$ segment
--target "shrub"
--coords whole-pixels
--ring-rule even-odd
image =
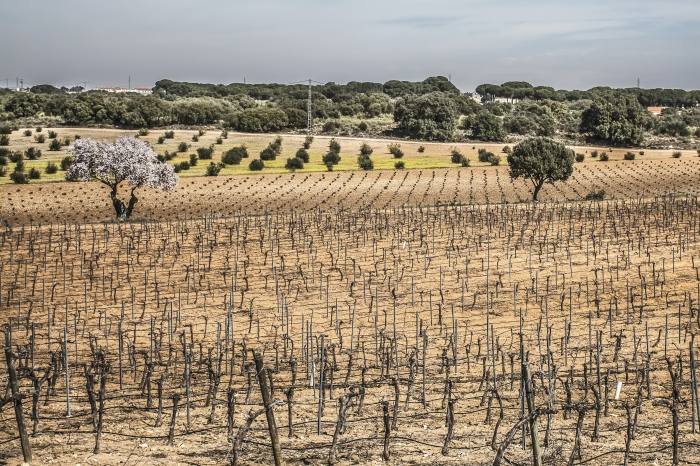
[[[277,157],[278,156],[281,155],[282,151],[282,145],[283,139],[279,136],[277,136],[275,140],[271,143],[268,146],[273,149]]]
[[[68,137],[66,137],[63,141],[63,145],[65,146],[69,146],[71,143],[71,139]]]
[[[334,138],[332,138],[329,143],[329,149],[331,152],[335,152],[339,154],[341,150],[341,147],[338,141]]]
[[[8,135],[12,133],[12,128],[8,125],[4,125],[0,126],[0,134],[3,134]],[[29,130],[28,130],[30,134],[28,135],[31,135],[31,131]],[[25,136],[27,135],[25,130]]]
[[[3,155],[0,155],[0,166],[3,167],[7,165],[8,161],[7,157]]]
[[[332,151],[330,151],[322,157],[322,162],[328,166],[328,164],[335,165],[336,165],[340,162],[341,158],[338,152]]]
[[[42,131],[42,127],[37,127],[36,130],[37,133],[41,133]]]
[[[7,174],[7,168],[5,167],[0,167],[0,177],[5,177]]]
[[[605,162],[609,161],[609,156],[606,151],[599,154],[599,160]]]
[[[400,147],[401,147],[400,144],[396,143],[392,143],[387,146],[388,148],[389,153],[393,155],[394,157],[398,159],[402,158],[404,154]]]
[[[639,151],[639,155],[642,156],[646,155],[645,154],[645,152],[643,151]]]
[[[697,149],[698,156],[700,157],[700,149]]]
[[[199,136],[196,134],[192,136],[192,141],[194,142],[198,142],[199,140]]]
[[[228,135],[228,131],[226,130],[222,130],[220,138],[221,137],[223,139],[227,139]]]
[[[31,179],[40,179],[41,175],[40,171],[37,169],[33,167],[29,169],[28,176]]]
[[[60,167],[62,171],[67,171],[70,167],[73,164],[74,160],[73,156],[67,156],[63,157],[60,163]]]
[[[24,154],[27,159],[31,160],[35,160],[41,157],[41,150],[35,148],[35,147],[31,147],[27,149],[26,149]]]
[[[481,147],[478,151],[478,158],[479,162],[489,162],[495,155],[491,152]]]
[[[189,170],[190,166],[189,162],[187,161],[182,161],[180,162],[174,166],[174,170],[177,174],[178,173],[184,170]]]
[[[451,152],[451,162],[456,164],[460,163],[462,158],[464,157],[457,149],[453,149]]]
[[[275,160],[277,156],[277,154],[273,148],[269,146],[267,148],[263,149],[260,153],[260,160],[266,161],[267,160]]]
[[[10,137],[4,134],[2,135],[0,135],[0,146],[8,146],[10,142]]]
[[[174,137],[174,131],[167,131],[164,133],[164,137],[167,139],[173,139]]]
[[[307,135],[303,144],[303,148],[308,150],[313,142],[314,141],[314,137],[311,135]]]
[[[249,170],[254,171],[259,171],[263,169],[264,167],[264,162],[260,159],[255,159],[250,162],[249,166]]]
[[[191,146],[185,142],[183,141],[178,144],[178,152],[186,152]]]
[[[635,155],[633,152],[629,151],[623,155],[624,160],[633,160],[635,159]]]
[[[164,159],[167,161],[169,161],[176,157],[176,153],[170,153],[170,152],[166,150],[164,153]]]
[[[585,200],[595,200],[600,201],[604,200],[605,196],[605,191],[601,189],[600,191],[593,191],[589,193],[585,196]]]
[[[372,154],[373,152],[373,150],[370,145],[365,142],[363,142],[360,148],[360,155],[364,155],[368,156]]]
[[[358,128],[359,130],[363,132],[367,131],[368,127],[367,123],[363,121],[359,123]]]
[[[39,134],[34,136],[34,140],[38,143],[44,144],[46,138],[45,137],[43,134]]]
[[[575,156],[575,161],[578,162],[583,162],[585,157],[584,154],[578,153]]]
[[[597,158],[598,156],[598,152],[599,151],[595,150],[591,152],[591,157],[593,158]]]
[[[210,163],[207,167],[206,172],[206,176],[218,176],[221,170],[225,165],[221,163],[210,162]]]
[[[673,159],[674,158],[680,158],[682,155],[683,154],[679,151],[677,151],[672,154]]]
[[[333,170],[333,163],[329,162],[328,161],[325,165],[327,169],[327,171],[332,172]]]
[[[203,136],[207,132],[202,129],[198,129],[198,136]]]
[[[463,156],[462,156],[460,161],[460,165],[463,167],[469,167],[470,165],[470,160]]]
[[[397,169],[404,169],[405,167],[405,162],[400,160],[400,161],[395,162],[394,166],[396,170]]]
[[[215,146],[211,145],[208,147],[200,147],[196,149],[199,159],[205,160],[209,160],[213,158],[214,147]]]
[[[488,159],[488,161],[492,166],[496,166],[500,165],[502,159],[501,158],[499,155],[494,155]]]
[[[339,129],[341,126],[340,122],[332,120],[329,120],[324,123],[322,130],[324,132],[333,132]]]
[[[248,157],[247,149],[244,145],[240,145],[242,146],[235,147],[229,150],[222,154],[222,163],[229,165],[239,165],[242,159]]]
[[[77,134],[74,136],[74,140],[78,140],[81,139],[81,136]]]
[[[509,154],[509,155],[512,154],[512,148],[509,146],[504,146],[502,150],[502,153]]]
[[[157,140],[158,145],[159,144],[163,144],[165,140],[165,137],[163,136],[159,136]]]
[[[29,183],[29,177],[23,172],[19,171],[15,171],[10,174],[10,179],[16,184],[25,184]]]
[[[48,133],[48,138],[51,139],[56,139],[58,136],[57,132],[52,130],[49,130]]]
[[[223,144],[223,139],[220,137],[219,136],[216,140],[216,144]]]
[[[165,162],[166,160],[165,156],[160,154],[156,154],[156,157],[159,162]]]
[[[25,130],[23,134],[25,135],[23,136],[32,136],[32,134],[33,134],[31,130],[27,129],[28,130]]]
[[[425,147],[421,145],[418,149],[418,153],[424,153],[425,151]]]
[[[48,150],[53,151],[58,151],[61,149],[62,145],[61,141],[60,141],[57,139],[52,139],[50,143],[49,144]]]
[[[19,151],[14,151],[9,154],[9,158],[12,163],[17,163],[24,159],[24,155],[23,152]]]
[[[357,157],[358,167],[364,170],[371,170],[375,167],[374,166],[373,162],[369,156],[370,155],[361,155]]]
[[[304,163],[308,163],[309,161],[309,155],[306,149],[302,148],[300,148],[296,153],[295,157],[301,159]]]
[[[24,172],[25,164],[23,158],[19,158],[16,163],[16,165],[14,169],[15,172]]]
[[[190,166],[196,166],[198,162],[198,159],[196,154],[190,154],[189,157],[190,160],[189,163]]]
[[[293,171],[299,169],[303,169],[304,167],[304,162],[302,159],[295,157],[291,158],[288,158],[285,165],[285,169],[287,169]]]
[[[141,136],[146,136],[149,134],[149,130],[146,128],[140,128],[138,131],[138,135]]]
[[[44,171],[48,174],[53,174],[57,173],[58,169],[58,166],[54,163],[50,161],[49,161],[46,166]]]

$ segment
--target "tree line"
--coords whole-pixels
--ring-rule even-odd
[[[593,138],[613,144],[640,145],[648,134],[681,138],[700,137],[700,92],[674,89],[620,89],[597,87],[584,91],[567,91],[521,82],[508,82],[500,85],[482,84],[475,89],[482,98],[480,103],[470,94],[461,93],[447,78],[438,76],[417,82],[391,80],[383,84],[367,82],[329,83],[311,86],[312,118],[323,123],[323,132],[343,135],[378,132],[364,122],[351,122],[348,118],[371,119],[384,115],[393,117],[396,126],[391,135],[427,140],[456,141],[467,138],[483,141],[505,141],[510,136],[536,136],[574,138]],[[215,125],[247,132],[273,132],[306,128],[309,86],[302,84],[207,84],[180,82],[165,79],[156,82],[152,95],[119,94],[97,91],[70,93],[68,89],[45,85],[34,86],[27,92],[0,91],[0,121],[7,125],[18,119],[53,117],[68,125],[107,125],[130,128],[158,127],[174,125]],[[668,106],[657,119],[643,108],[651,105]]]

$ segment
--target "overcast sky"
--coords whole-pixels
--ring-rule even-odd
[[[151,87],[159,79],[220,83],[242,82],[265,83],[290,83],[310,78],[322,82],[418,80],[437,75],[449,76],[462,91],[471,91],[479,84],[520,80],[567,89],[585,89],[599,85],[618,87],[636,86],[638,76],[642,87],[700,89],[700,0],[399,0],[238,0],[201,2],[177,0],[126,0],[107,2],[92,0],[23,0],[3,2],[0,15],[0,87],[19,76],[29,85],[45,83],[70,86],[86,80],[90,86],[127,86],[130,75],[132,87]]]

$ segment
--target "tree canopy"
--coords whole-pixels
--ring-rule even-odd
[[[580,132],[589,134],[593,136],[613,143],[639,145],[643,139],[645,127],[645,114],[648,114],[635,99],[623,95],[596,99],[582,114]]]
[[[433,92],[419,96],[409,95],[398,101],[395,106],[394,119],[402,130],[407,131],[412,138],[431,140],[450,140],[453,136],[458,115],[457,108],[454,101],[441,92]]]
[[[169,191],[173,191],[177,185],[178,179],[174,172],[173,166],[159,161],[156,154],[148,144],[136,138],[128,136],[120,136],[113,144],[106,141],[96,141],[89,138],[76,140],[74,144],[69,150],[73,154],[74,160],[66,175],[67,181],[85,181],[96,180],[110,187],[110,195],[117,217],[124,218],[130,217],[134,207],[138,200],[134,193],[137,188],[147,187]],[[118,188],[121,183],[126,183],[131,189],[128,204],[121,200],[118,196]]]
[[[537,196],[544,184],[567,180],[573,172],[574,156],[574,151],[567,148],[562,144],[545,137],[538,137],[525,140],[516,145],[507,157],[510,168],[510,175],[513,180],[520,178],[530,180],[533,185],[533,200],[537,200]]]

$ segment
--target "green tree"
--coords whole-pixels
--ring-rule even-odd
[[[638,145],[642,142],[645,129],[645,111],[634,97],[623,95],[618,96],[609,96],[597,99],[582,113],[582,120],[579,128],[581,133],[588,134],[596,138],[605,140],[612,143]]]
[[[451,140],[456,126],[458,114],[457,107],[453,100],[446,94],[442,92],[432,92],[421,96],[409,95],[401,99],[396,103],[394,113],[394,121],[398,123],[399,129],[408,132],[411,138],[431,140]]]
[[[490,112],[486,111],[482,111],[475,115],[468,117],[464,123],[463,128],[471,132],[471,138],[486,141],[492,141],[499,142],[505,140],[506,134],[501,119]]]
[[[573,172],[574,156],[574,151],[567,148],[562,144],[545,137],[537,137],[525,140],[515,146],[512,153],[507,158],[510,168],[510,175],[513,180],[520,178],[531,180],[533,187],[533,200],[537,200],[537,196],[544,184],[567,180]]]

